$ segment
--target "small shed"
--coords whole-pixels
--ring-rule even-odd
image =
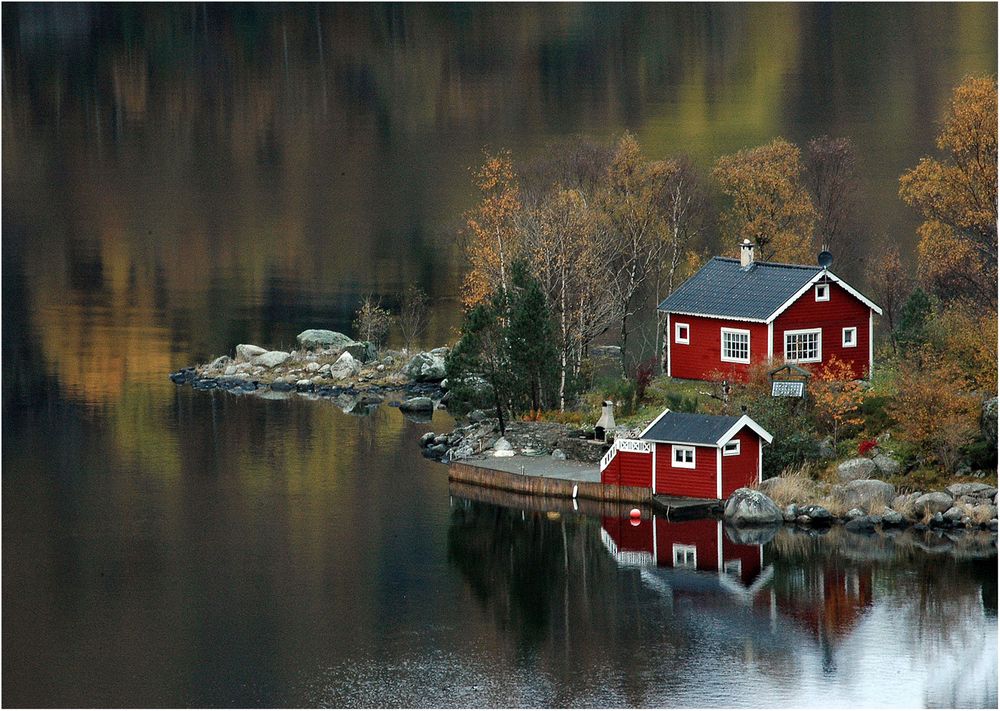
[[[651,488],[654,494],[713,499],[725,499],[738,488],[759,483],[762,470],[763,445],[771,443],[773,436],[748,416],[719,416],[672,412],[667,408],[635,439],[618,439],[601,460],[601,479],[604,484]]]

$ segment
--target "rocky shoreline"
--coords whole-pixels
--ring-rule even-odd
[[[295,394],[312,399],[323,398],[332,399],[345,413],[368,414],[382,402],[398,408],[413,419],[427,420],[435,408],[445,406],[448,400],[445,360],[449,349],[440,348],[414,354],[397,351],[380,352],[369,342],[358,342],[339,332],[310,328],[297,336],[298,348],[290,351],[270,350],[251,344],[238,344],[233,355],[222,355],[207,363],[184,368],[168,375],[175,384],[188,385],[197,390],[221,390],[237,394],[255,394],[262,397],[283,398]]]

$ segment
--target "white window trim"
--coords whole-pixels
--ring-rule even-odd
[[[722,327],[720,330],[720,360],[724,362],[739,363],[750,364],[751,342],[750,329],[737,329]],[[727,357],[725,353],[725,336],[727,333],[733,335],[745,335],[747,340],[747,355],[746,359]]]
[[[842,329],[842,347],[849,348],[857,347],[858,344],[857,339],[857,327],[846,327]],[[849,343],[848,341],[848,334],[852,335]]]
[[[818,302],[830,300],[830,282],[815,284],[815,300]],[[824,295],[820,295],[821,290],[823,291]]]
[[[678,322],[674,324],[675,342],[679,344],[690,344],[690,327],[688,323]],[[687,335],[683,338],[679,335],[682,327]]]
[[[697,568],[697,546],[675,543],[672,546],[673,561],[674,567]],[[692,553],[692,559],[690,565],[687,561],[687,554]],[[681,554],[681,561],[678,563],[678,554]]]
[[[808,329],[786,330],[783,335],[784,355],[785,361],[789,363],[817,363],[822,362],[823,358],[822,347],[822,328]],[[788,336],[793,335],[811,334],[813,333],[817,334],[817,358],[790,359],[788,355]]]
[[[723,456],[738,456],[740,453],[740,439],[733,439],[723,445]],[[735,445],[734,449],[729,449],[731,445]]]
[[[681,445],[673,444],[671,450],[671,466],[674,468],[681,468],[692,469],[696,468],[696,447],[692,446]],[[677,461],[677,451],[691,451],[691,462]]]

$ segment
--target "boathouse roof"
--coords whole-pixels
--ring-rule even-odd
[[[673,412],[667,409],[640,434],[641,439],[670,443],[678,443],[711,446],[720,446],[730,439],[745,426],[749,427],[769,443],[773,440],[771,435],[747,415],[737,416],[726,416]]]

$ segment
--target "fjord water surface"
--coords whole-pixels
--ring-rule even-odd
[[[165,374],[247,342],[286,347],[307,326],[350,331],[351,313],[366,292],[392,296],[410,282],[423,286],[435,300],[427,346],[453,340],[461,267],[455,234],[473,198],[468,172],[484,146],[512,148],[523,161],[546,155],[550,141],[580,132],[603,141],[630,127],[652,158],[686,152],[705,170],[715,156],[783,134],[799,142],[824,132],[852,137],[859,146],[865,230],[912,245],[914,218],[895,197],[897,175],[928,151],[950,89],[968,72],[996,72],[996,7],[988,5],[439,6],[3,5],[3,705],[9,706],[950,705],[996,705],[996,549],[912,539],[861,546],[851,539],[781,536],[760,551],[771,576],[750,593],[716,572],[651,565],[644,544],[610,546],[614,522],[571,511],[540,513],[452,496],[443,467],[420,457],[416,437],[451,425],[441,412],[431,424],[413,423],[388,406],[365,418],[345,414],[328,402],[258,399],[174,387]]]

